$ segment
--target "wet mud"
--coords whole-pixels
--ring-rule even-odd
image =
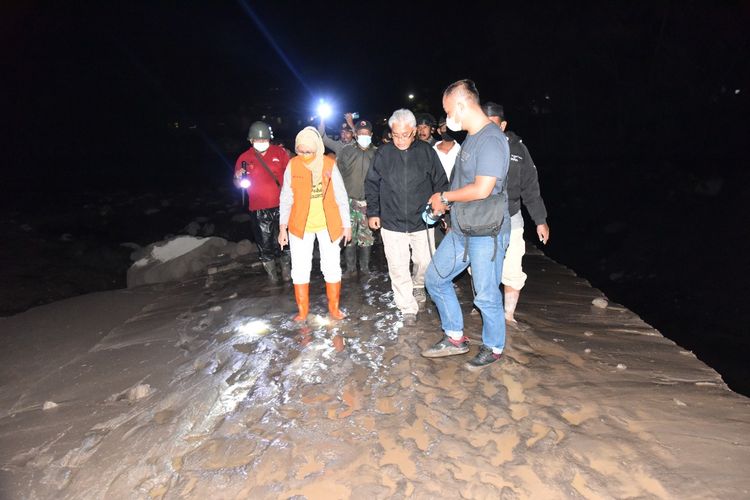
[[[529,280],[517,312],[519,326],[508,330],[508,346],[501,361],[475,373],[462,366],[478,350],[481,316],[471,313],[471,291],[468,275],[456,281],[473,349],[467,355],[438,359],[424,359],[419,353],[441,337],[438,314],[429,300],[422,306],[416,326],[404,327],[394,306],[382,254],[374,256],[375,273],[343,282],[342,305],[349,318],[338,322],[327,319],[324,286],[318,274],[311,283],[311,316],[304,325],[291,321],[295,308],[290,284],[269,284],[257,269],[232,270],[184,283],[94,294],[44,306],[0,321],[3,352],[0,397],[0,489],[3,498],[432,498],[738,498],[750,495],[750,400],[729,391],[717,373],[617,304],[597,309],[591,302],[602,295],[565,268],[533,252],[527,259]]]

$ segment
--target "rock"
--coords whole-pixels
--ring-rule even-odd
[[[236,214],[230,218],[232,222],[241,223],[249,222],[251,219],[250,215],[246,213],[239,213],[241,214]]]
[[[235,248],[235,252],[238,256],[242,256],[247,255],[254,252],[255,250],[254,244],[245,238],[237,243]]]
[[[203,235],[206,236],[212,236],[215,230],[215,225],[211,223],[208,223],[203,226],[202,231]]]
[[[206,274],[209,268],[224,264],[229,259],[221,254],[226,254],[227,240],[218,237],[202,238],[182,235],[172,239],[154,243],[143,249],[136,251],[140,256],[127,271],[127,286],[131,288],[139,285],[179,281]]]
[[[147,396],[151,393],[151,389],[149,384],[139,384],[127,390],[126,397],[129,401],[136,401],[143,398]]]
[[[599,308],[604,309],[608,307],[608,302],[606,299],[599,297],[601,298],[596,298],[592,300],[592,304],[596,307]]]
[[[141,248],[142,247],[138,244],[133,242],[124,242],[119,245],[122,247],[129,248],[133,250],[140,250]],[[132,255],[131,253],[131,257],[132,259]]]
[[[48,410],[56,408],[59,406],[58,404],[52,401],[45,401],[42,407],[43,410]]]
[[[183,230],[183,231],[192,236],[197,236],[198,232],[200,231],[201,225],[200,223],[196,221],[191,221]]]
[[[626,370],[627,368],[628,367],[624,364],[620,363],[615,367],[619,370]]]

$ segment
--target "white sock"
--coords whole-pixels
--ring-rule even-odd
[[[458,341],[462,340],[464,336],[462,331],[460,332],[456,332],[450,331],[452,332],[447,332],[447,335],[452,339],[456,341]]]

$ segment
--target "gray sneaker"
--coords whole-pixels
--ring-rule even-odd
[[[417,321],[417,315],[412,313],[406,313],[404,314],[403,315],[403,322],[404,326],[412,326],[416,325]]]
[[[469,343],[468,338],[464,336],[461,340],[456,341],[446,335],[444,335],[443,339],[421,353],[422,357],[433,358],[444,357],[449,356],[463,354],[469,351]]]
[[[495,354],[492,349],[484,345],[482,345],[477,355],[466,363],[466,368],[473,371],[479,370],[501,359],[501,354]]]

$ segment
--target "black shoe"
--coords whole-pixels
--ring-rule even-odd
[[[476,356],[466,363],[466,367],[471,370],[476,370],[480,369],[497,361],[501,358],[501,354],[495,354],[492,349],[488,347],[483,345]]]
[[[406,313],[404,314],[403,315],[403,322],[404,326],[412,326],[416,325],[417,321],[417,315],[412,313]]]
[[[443,339],[421,353],[422,357],[433,358],[444,357],[449,356],[463,354],[469,351],[469,343],[468,338],[464,336],[461,340],[456,341],[446,335],[444,335]]]

